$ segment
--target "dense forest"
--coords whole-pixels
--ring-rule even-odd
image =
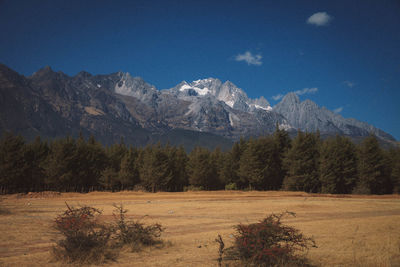
[[[164,191],[203,190],[286,190],[340,194],[384,194],[400,192],[400,147],[384,150],[379,146],[377,138],[370,134],[360,145],[356,145],[343,135],[321,141],[319,133],[304,133],[299,131],[295,139],[290,139],[286,131],[278,129],[272,135],[246,140],[242,139],[234,144],[230,151],[224,152],[217,148],[213,151],[197,146],[188,154],[183,147],[155,144],[140,148],[125,145],[122,139],[119,144],[104,147],[92,137],[86,139],[82,136],[76,139],[69,137],[45,142],[38,137],[28,144],[21,136],[5,133],[0,141],[0,193],[11,193],[49,190],[83,192],[98,190],[116,191],[123,190],[146,190],[151,192]]]

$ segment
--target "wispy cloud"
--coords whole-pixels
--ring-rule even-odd
[[[278,100],[282,99],[284,95],[282,94],[278,94],[274,96],[272,96],[273,100],[277,101]]]
[[[310,24],[317,26],[327,26],[333,18],[333,17],[328,14],[325,12],[318,12],[312,15],[307,19],[307,23]]]
[[[261,62],[262,57],[261,54],[258,54],[254,55],[249,51],[244,52],[246,53],[236,55],[235,58],[236,61],[244,61],[249,65],[255,65],[259,66],[262,65],[262,60]]]
[[[305,89],[295,91],[294,93],[298,94],[296,95],[311,94],[316,93],[318,90],[318,88],[314,88],[316,87],[312,88],[303,88]]]
[[[353,88],[356,84],[354,82],[348,81],[347,80],[342,83],[344,84],[350,88]]]
[[[334,113],[339,113],[343,111],[343,107],[339,107],[333,110]]]
[[[305,88],[301,90],[294,91],[294,93],[298,95],[311,94],[318,92],[318,88],[314,87],[315,88]],[[278,94],[274,96],[272,96],[272,99],[276,101],[277,101],[283,98],[285,96],[282,94]]]

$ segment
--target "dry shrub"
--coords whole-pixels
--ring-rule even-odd
[[[146,226],[139,220],[126,220],[126,216],[127,210],[123,208],[123,205],[114,205],[116,212],[113,213],[115,221],[115,227],[114,231],[116,240],[120,246],[127,245],[131,247],[133,251],[138,251],[144,246],[149,246],[160,245],[164,242],[160,239],[161,234],[164,230],[161,225],[157,223]]]
[[[116,251],[111,249],[109,244],[112,233],[109,227],[98,222],[98,217],[103,213],[99,210],[92,207],[84,206],[80,208],[71,207],[66,203],[67,207],[66,211],[55,219],[55,227],[65,238],[59,241],[53,250],[56,259],[69,262],[88,263],[102,263],[108,260],[114,260],[117,255]]]
[[[234,242],[233,246],[225,250],[226,254],[226,259],[240,261],[241,265],[248,266],[311,266],[306,259],[300,252],[304,252],[312,247],[316,247],[315,242],[312,238],[304,236],[298,229],[282,224],[281,219],[287,215],[295,216],[295,214],[290,212],[285,212],[280,214],[272,214],[268,216],[260,222],[246,225],[242,224],[235,226],[236,232],[234,236]]]
[[[114,205],[117,212],[113,213],[115,220],[115,224],[108,224],[100,223],[98,219],[102,212],[96,208],[85,206],[78,208],[71,207],[66,203],[67,207],[66,211],[55,219],[55,227],[65,238],[59,241],[53,250],[56,259],[69,262],[82,263],[103,263],[109,260],[115,260],[121,247],[128,245],[135,251],[139,251],[142,246],[152,246],[164,244],[160,238],[163,229],[160,224],[154,224],[146,226],[138,220],[127,221],[125,217],[127,210],[120,206]]]

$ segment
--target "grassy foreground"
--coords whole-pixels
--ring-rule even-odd
[[[298,217],[285,219],[284,223],[300,229],[305,235],[314,237],[318,247],[310,250],[308,256],[313,264],[321,266],[400,266],[400,195],[376,196],[340,196],[309,194],[298,192],[254,192],[217,191],[211,192],[156,193],[126,192],[113,193],[99,192],[84,194],[79,193],[14,195],[2,196],[1,206],[9,211],[0,213],[0,266],[64,266],[53,260],[50,251],[56,240],[60,237],[52,227],[54,218],[66,209],[65,201],[74,206],[87,205],[104,210],[102,220],[112,220],[112,203],[123,204],[131,218],[138,219],[146,215],[144,222],[152,223],[159,222],[166,228],[162,238],[170,244],[161,249],[153,248],[146,249],[139,253],[132,253],[128,251],[122,251],[117,261],[108,263],[107,266],[217,266],[218,245],[214,240],[220,233],[228,246],[233,239],[231,235],[234,231],[233,225],[256,222],[272,212],[278,213],[287,210],[295,212]]]

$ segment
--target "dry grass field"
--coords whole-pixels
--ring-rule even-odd
[[[51,228],[54,218],[66,209],[65,201],[74,206],[89,205],[103,210],[103,219],[108,220],[112,218],[113,203],[122,204],[129,210],[128,214],[135,219],[148,215],[144,220],[149,223],[160,222],[166,229],[162,238],[169,241],[165,248],[159,249],[146,249],[139,253],[132,253],[128,250],[122,251],[117,261],[105,264],[109,266],[218,266],[216,261],[218,246],[214,240],[220,233],[228,246],[232,240],[233,226],[242,223],[251,223],[263,219],[267,214],[281,212],[286,210],[296,212],[297,218],[287,218],[284,222],[299,229],[308,236],[313,236],[318,246],[310,250],[308,256],[313,264],[320,266],[400,266],[400,199],[399,195],[387,196],[339,196],[310,194],[295,192],[248,192],[219,191],[211,192],[159,193],[122,192],[116,193],[96,192],[85,194],[72,193],[54,194],[9,195],[2,197],[1,206],[11,213],[2,212],[0,216],[0,266],[64,266],[53,260],[50,251],[56,240],[61,237]]]

